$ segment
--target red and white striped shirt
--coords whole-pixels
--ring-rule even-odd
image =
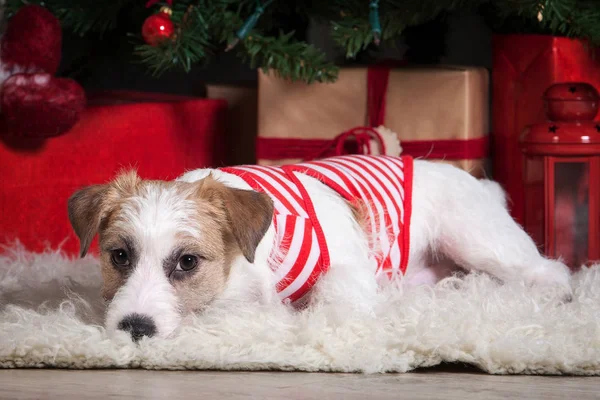
[[[391,279],[405,272],[408,263],[413,161],[410,156],[394,157],[386,156],[348,155],[284,166],[259,166],[253,165],[223,168],[222,171],[239,176],[255,190],[268,194],[274,201],[274,222],[277,244],[272,255],[274,270],[278,279],[277,291],[281,299],[293,302],[303,297],[317,281],[320,275],[328,270],[330,263],[327,241],[317,218],[311,198],[298,178],[298,174],[305,174],[319,180],[334,190],[351,203],[358,204],[366,211],[371,250],[377,261],[377,276],[384,274]]]

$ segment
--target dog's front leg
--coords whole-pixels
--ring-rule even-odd
[[[355,264],[348,262],[332,264],[329,271],[321,277],[311,293],[311,304],[325,304],[334,305],[342,307],[345,311],[360,315],[374,316],[375,311],[375,307],[378,303],[379,289],[375,276],[375,270],[376,266],[373,260],[365,260]],[[372,268],[368,268],[371,263]]]
[[[297,176],[310,195],[319,222],[322,228],[330,261],[328,270],[318,278],[317,282],[308,295],[308,304],[329,304],[342,307],[346,313],[349,311],[372,314],[378,295],[378,287],[375,275],[377,266],[376,261],[372,259],[368,239],[362,226],[355,209],[336,192],[316,179],[303,175]]]

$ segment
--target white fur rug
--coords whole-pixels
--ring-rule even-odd
[[[567,374],[600,375],[600,265],[578,273],[574,279],[575,293],[572,303],[560,304],[548,293],[527,291],[519,286],[501,285],[484,275],[447,279],[434,288],[420,288],[383,294],[377,315],[369,318],[354,316],[341,306],[320,306],[302,313],[291,313],[284,306],[266,309],[242,304],[199,316],[173,340],[145,339],[138,344],[110,340],[101,326],[103,307],[98,291],[100,283],[99,269],[94,259],[70,260],[57,253],[29,254],[17,248],[0,257],[0,367],[114,368],[332,371],[373,373],[384,372],[403,372],[444,362],[461,362],[474,365],[490,373]]]

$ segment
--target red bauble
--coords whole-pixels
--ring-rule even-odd
[[[41,138],[56,136],[69,130],[79,119],[80,113],[84,110],[86,99],[84,91],[80,85],[72,79],[62,78],[57,78],[45,73],[27,74],[14,74],[4,82],[0,103],[4,120],[8,132],[13,135]]]
[[[171,19],[168,9],[164,9],[158,13],[151,16],[146,19],[142,27],[142,36],[148,45],[155,46],[165,40],[170,39],[174,32],[174,25]]]
[[[61,49],[62,35],[59,20],[49,11],[41,6],[33,5],[23,6],[10,20],[2,40],[2,63],[9,68],[17,67],[38,70],[53,74],[57,71],[61,57]]]

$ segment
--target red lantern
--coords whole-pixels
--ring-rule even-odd
[[[549,257],[561,257],[572,269],[600,259],[600,124],[593,121],[598,111],[599,95],[594,87],[585,83],[561,83],[550,86],[544,94],[547,122],[533,125],[526,128],[521,139],[521,145],[525,158],[524,172],[525,196],[525,228]]]

